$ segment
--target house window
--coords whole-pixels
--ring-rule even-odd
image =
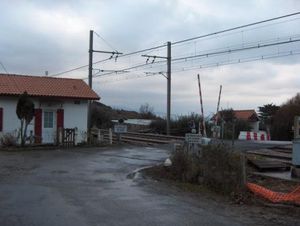
[[[54,116],[53,112],[51,112],[45,111],[44,114],[44,128],[53,128],[53,118]]]

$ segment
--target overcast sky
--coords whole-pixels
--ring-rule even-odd
[[[105,41],[94,34],[94,49],[111,51],[115,50],[125,53],[164,44],[168,41],[173,42],[245,24],[300,11],[300,1],[296,0],[225,0],[123,0],[71,1],[54,0],[34,1],[0,0],[0,12],[0,60],[9,73],[36,75],[44,75],[46,70],[53,74],[80,66],[88,64],[89,29],[96,31]],[[177,115],[200,111],[197,78],[198,72],[201,76],[204,110],[206,115],[216,112],[219,85],[223,85],[221,108],[254,109],[268,103],[281,104],[300,90],[300,57],[294,54],[300,51],[300,41],[295,43],[229,54],[186,61],[174,62],[172,66],[172,114]],[[145,72],[166,72],[166,64],[154,64],[122,74],[94,78],[93,88],[101,97],[101,102],[114,107],[138,110],[141,104],[149,103],[158,114],[164,114],[166,110],[166,79],[161,75],[144,77]],[[205,39],[200,39],[172,46],[172,59],[224,49],[231,49],[277,41],[300,38],[300,15],[268,23]],[[94,69],[117,70],[145,63],[146,59],[137,54],[130,57],[125,57],[94,65]],[[292,56],[253,61],[245,63],[199,69],[200,65],[204,67],[210,65],[255,59],[259,57],[287,55],[290,51],[294,51]],[[87,68],[60,75],[60,77],[86,78],[88,72]],[[166,57],[166,47],[143,53]],[[106,59],[111,55],[94,53],[94,61]],[[0,73],[5,71],[0,66]]]

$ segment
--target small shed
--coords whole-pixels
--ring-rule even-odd
[[[234,110],[234,112],[236,119],[241,120],[247,121],[252,128],[251,132],[258,132],[259,130],[259,118],[255,110],[251,109],[252,110]]]
[[[17,136],[20,128],[20,122],[16,114],[16,106],[20,95],[26,91],[34,103],[35,107],[34,117],[28,127],[28,133],[32,133],[35,139],[35,143],[56,143],[58,130],[60,128],[75,128],[76,132],[76,142],[82,142],[86,141],[88,109],[88,100],[99,100],[100,98],[84,81],[79,79],[59,78],[10,74],[0,74],[0,137],[7,133]]]

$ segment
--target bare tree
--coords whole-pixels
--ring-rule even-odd
[[[149,119],[154,118],[156,117],[154,113],[154,108],[152,107],[147,103],[146,103],[142,105],[141,105],[139,109],[139,111],[141,115],[142,118]]]

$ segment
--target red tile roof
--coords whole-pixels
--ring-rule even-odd
[[[234,114],[236,119],[241,120],[243,120],[251,122],[259,121],[258,115],[257,114],[255,110],[233,110]],[[212,118],[212,120],[215,120],[216,118],[216,113]],[[219,118],[220,116],[220,112],[218,116]]]
[[[234,110],[235,117],[238,119],[252,121],[258,121],[259,119],[256,112],[254,111],[256,110]]]
[[[9,74],[0,74],[0,96],[21,95],[25,90],[30,96],[47,97],[69,98],[80,99],[84,99],[97,100],[101,98],[83,81],[79,79],[59,78],[48,77],[32,76],[21,75]]]

